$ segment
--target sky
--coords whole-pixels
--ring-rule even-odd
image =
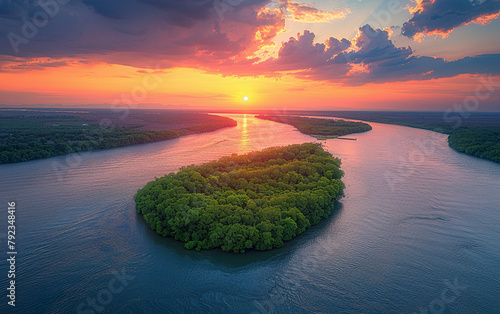
[[[0,107],[92,107],[113,108],[124,105],[131,108],[267,110],[410,110],[500,111],[500,0],[319,0],[313,1],[255,0],[0,0]]]

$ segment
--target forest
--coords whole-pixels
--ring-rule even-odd
[[[372,127],[368,124],[361,122],[355,122],[340,120],[327,119],[303,117],[270,115],[257,115],[256,118],[282,123],[289,124],[293,126],[302,133],[317,137],[322,137],[326,136],[333,137],[346,135],[354,133],[360,133],[372,130]]]
[[[179,172],[170,174],[149,183],[135,194],[136,209],[144,218],[148,225],[160,235],[184,242],[187,249],[208,249],[221,248],[224,252],[243,253],[248,249],[267,250],[283,246],[285,241],[289,241],[331,214],[335,206],[335,200],[343,195],[344,184],[341,180],[343,172],[340,168],[341,161],[324,150],[319,144],[307,143],[282,147],[270,148],[262,151],[239,155],[235,154],[198,166],[193,165],[181,168]]]
[[[115,116],[113,121],[111,113],[98,111],[84,114],[78,112],[60,113],[47,111],[42,114],[0,114],[0,164],[22,162],[42,158],[93,150],[105,149],[172,139],[187,135],[213,131],[225,127],[236,126],[236,121],[229,118],[205,114],[164,112],[160,113],[140,112],[131,114],[126,123]],[[167,129],[174,126],[176,129]]]
[[[449,137],[448,140],[450,147],[460,152],[497,162],[500,162],[500,127],[461,127],[452,132]]]

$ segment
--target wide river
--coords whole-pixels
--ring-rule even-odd
[[[7,201],[17,201],[16,268],[16,313],[306,313],[415,313],[500,313],[500,164],[457,153],[448,147],[445,136],[426,130],[372,123],[373,131],[351,135],[358,141],[338,140],[322,141],[329,152],[342,159],[346,189],[337,211],[328,219],[276,250],[235,255],[216,250],[200,252],[185,250],[182,244],[155,234],[136,213],[132,195],[149,181],[189,164],[199,164],[233,153],[242,153],[274,146],[316,141],[286,125],[256,119],[251,115],[227,115],[238,121],[238,127],[173,140],[88,153],[81,156],[61,157],[0,166],[0,224],[2,260],[0,264],[1,304],[0,313],[8,313],[7,299]]]

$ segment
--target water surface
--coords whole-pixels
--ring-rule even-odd
[[[268,252],[252,252],[242,255],[227,254],[218,250],[199,252],[185,250],[181,243],[155,235],[135,212],[133,198],[134,193],[149,181],[189,164],[199,164],[233,153],[242,153],[274,146],[316,141],[287,125],[256,119],[251,115],[229,115],[238,121],[238,127],[161,142],[87,153],[81,156],[64,156],[18,164],[0,165],[0,198],[5,207],[0,222],[1,230],[6,230],[6,202],[12,200],[17,202],[18,255],[17,300],[16,313],[67,313],[80,311],[94,312],[86,304],[107,289],[116,271],[127,273],[129,280],[121,292],[111,294],[111,300],[103,308],[106,312],[219,313],[304,313],[308,311],[338,313],[412,313],[424,309],[454,313],[498,313],[500,308],[500,165],[454,152],[446,144],[446,136],[425,130],[373,123],[371,132],[352,135],[357,141],[330,140],[321,141],[331,153],[342,158],[346,189],[337,211],[329,218],[279,249]],[[6,287],[7,263],[0,264],[1,286]],[[7,297],[2,298],[0,313],[6,307]],[[4,231],[0,245],[6,246]]]

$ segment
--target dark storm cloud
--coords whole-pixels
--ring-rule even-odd
[[[99,55],[104,62],[111,62],[115,60],[132,65],[167,59],[194,59],[202,54],[218,59],[234,56],[249,48],[268,43],[271,38],[262,38],[260,43],[255,43],[255,33],[261,29],[271,30],[269,37],[284,27],[284,17],[277,11],[263,9],[270,0],[225,1],[221,12],[219,0],[84,0],[62,1],[62,5],[55,0],[44,0],[40,2],[32,0],[23,2],[15,1],[1,1],[0,6],[0,54],[27,58],[42,57],[59,58],[76,56],[82,58]],[[48,15],[47,7],[53,14],[49,19],[42,19]],[[128,60],[124,55],[116,56],[123,53],[130,54]]]
[[[402,35],[412,38],[418,34],[439,34],[446,35],[454,29],[462,25],[473,22],[482,23],[488,23],[500,10],[500,0],[418,0],[417,6],[410,10],[413,14],[411,18],[402,26]]]

